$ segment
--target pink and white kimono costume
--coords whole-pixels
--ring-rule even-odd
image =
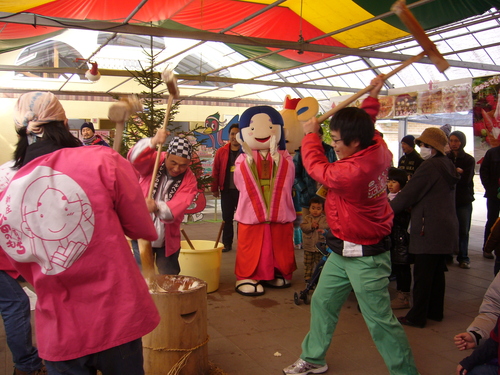
[[[291,157],[287,151],[279,150],[280,158],[276,166],[269,153],[265,160],[272,165],[270,169],[270,180],[261,179],[262,173],[261,164],[264,160],[256,149],[253,153],[254,162],[250,168],[246,160],[246,155],[241,154],[235,162],[234,182],[240,192],[238,204],[235,215],[235,219],[238,223],[238,247],[236,259],[235,273],[238,280],[246,279],[263,280],[274,280],[276,269],[285,279],[290,280],[293,272],[296,268],[293,239],[293,225],[296,215],[292,200],[292,187],[294,180],[294,165]],[[267,197],[264,192],[268,186],[270,191]]]
[[[100,352],[135,340],[152,331],[159,322],[160,318],[145,281],[139,270],[125,236],[154,240],[157,236],[149,215],[135,172],[129,162],[112,149],[105,147],[78,147],[62,149],[36,158],[20,169],[0,196],[0,265],[7,256],[11,263],[35,289],[38,296],[36,308],[36,330],[40,358],[52,361],[65,361]]]

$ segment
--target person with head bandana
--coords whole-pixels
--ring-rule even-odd
[[[192,202],[197,192],[197,180],[190,168],[193,149],[188,139],[176,136],[170,141],[166,152],[162,152],[158,173],[153,177],[154,166],[157,155],[157,145],[163,145],[170,132],[159,129],[154,137],[140,140],[128,153],[128,159],[140,175],[140,181],[146,201],[158,234],[158,239],[152,243],[156,265],[160,274],[169,274],[176,275],[180,273],[180,266],[178,260],[180,249],[180,226],[185,212]],[[152,198],[147,197],[152,179],[154,183]],[[134,252],[138,260],[138,251],[137,244],[133,242]]]
[[[84,122],[81,126],[81,131],[83,139],[83,144],[86,146],[96,145],[100,145],[110,147],[108,143],[99,135],[95,134],[95,130],[94,126],[92,122]]]
[[[81,147],[81,142],[69,132],[64,108],[51,92],[30,92],[20,96],[14,109],[16,128],[19,138],[14,154],[14,173],[0,195],[0,221],[2,225],[0,236],[0,270],[14,270],[20,274],[33,286],[38,298],[35,311],[36,333],[39,353],[51,375],[65,374],[70,375],[95,373],[144,375],[141,337],[150,332],[158,325],[160,318],[145,281],[134,261],[126,237],[154,240],[156,236],[134,169],[120,154],[108,147]],[[31,336],[26,325],[18,334]],[[0,288],[3,292],[7,283],[1,282]]]

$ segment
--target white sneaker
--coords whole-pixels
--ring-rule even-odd
[[[318,374],[325,373],[328,369],[328,365],[318,365],[307,362],[299,358],[296,362],[282,370],[285,375],[290,374],[297,375]]]

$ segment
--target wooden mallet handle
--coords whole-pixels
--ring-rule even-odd
[[[185,229],[181,229],[181,233],[182,233],[186,241],[192,250],[196,250],[195,249],[192,243],[184,230]]]
[[[167,130],[168,121],[170,112],[173,102],[173,98],[178,98],[179,94],[176,78],[171,70],[163,70],[162,77],[166,84],[168,89],[169,93],[168,101],[162,128],[163,130]],[[154,187],[155,177],[157,173],[159,168],[159,164],[161,156],[161,145],[158,145],[156,158],[153,170],[152,178],[148,193],[148,197],[152,199],[152,195]]]
[[[138,239],[138,243],[141,261],[142,269],[142,274],[150,283],[153,278],[155,274],[154,262],[153,253],[151,242],[143,239]]]
[[[395,74],[407,66],[422,59],[426,54],[440,72],[444,72],[449,66],[449,64],[437,49],[435,45],[429,38],[423,29],[409,9],[406,6],[405,0],[398,0],[392,5],[391,9],[402,21],[423,49],[424,51],[418,55],[407,60],[395,69],[384,76],[384,80]],[[327,112],[318,118],[320,124],[339,110],[345,107],[363,95],[369,92],[374,87],[370,85],[355,94]]]
[[[225,222],[223,221],[222,220],[221,224],[215,244],[214,248],[217,248],[223,229]]]
[[[441,73],[445,71],[449,67],[449,63],[444,58],[435,45],[429,38],[422,27],[411,12],[406,5],[405,0],[398,0],[392,5],[391,10],[398,16],[408,29],[413,36],[424,50],[429,58]]]
[[[362,89],[350,97],[346,99],[322,115],[318,118],[318,122],[321,123],[341,109],[346,107],[353,102],[365,94],[370,92],[374,87],[373,85],[370,85]],[[385,80],[397,73],[406,67],[417,61],[421,59],[426,55],[425,51],[417,55],[410,58],[406,60],[396,68],[391,71],[384,76],[384,81]]]

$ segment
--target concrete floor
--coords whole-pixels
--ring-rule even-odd
[[[303,277],[302,250],[296,250],[298,270],[294,273],[291,289],[266,289],[266,293],[259,297],[244,297],[234,291],[234,265],[236,251],[222,253],[220,286],[218,290],[208,295],[208,332],[211,338],[208,346],[209,360],[229,374],[240,375],[280,375],[282,368],[294,362],[300,354],[300,345],[309,328],[310,311],[308,305],[302,304],[298,306],[293,302],[294,292],[299,292],[305,288]],[[475,200],[469,250],[471,261],[471,270],[460,269],[456,262],[450,266],[446,278],[447,283],[444,320],[440,322],[429,321],[424,329],[404,327],[412,347],[417,366],[421,375],[453,375],[459,361],[468,354],[457,350],[453,342],[453,335],[464,331],[477,313],[485,291],[493,278],[493,260],[484,259],[481,251],[486,211],[485,199],[478,193]],[[327,357],[329,368],[327,374],[344,375],[378,375],[389,373],[371,338],[361,315],[357,309],[357,303],[353,293],[344,306]],[[215,241],[220,223],[186,224],[185,229],[192,239],[210,239]],[[391,295],[395,294],[395,282],[391,282],[390,289]],[[405,315],[407,310],[395,310],[397,316]]]
[[[208,359],[226,373],[233,375],[280,375],[282,368],[294,362],[300,354],[300,345],[309,328],[309,305],[294,303],[294,292],[299,292],[305,288],[303,277],[302,250],[296,250],[298,270],[294,273],[291,289],[267,289],[265,295],[258,297],[244,297],[234,291],[234,267],[236,250],[222,254],[220,281],[218,290],[208,295],[208,332],[210,339],[208,346]],[[461,270],[456,262],[448,268],[445,306],[445,316],[442,322],[429,321],[425,329],[405,327],[419,371],[421,375],[454,375],[457,362],[468,354],[456,350],[452,339],[456,333],[463,332],[476,314],[486,289],[493,278],[493,261],[483,258],[481,250],[484,225],[486,214],[485,201],[478,192],[474,206],[473,221],[469,250],[471,261],[471,270]],[[372,341],[363,319],[357,308],[355,297],[351,295],[343,308],[327,357],[329,368],[327,374],[344,375],[380,375],[389,373]],[[204,221],[184,225],[184,229],[191,239],[210,240],[215,241],[221,223],[215,220],[218,215],[212,211],[205,215]],[[0,374],[12,374],[12,362],[1,324],[0,331]],[[391,296],[395,294],[395,286],[393,281],[390,287]],[[404,315],[407,310],[396,310],[396,316]]]

